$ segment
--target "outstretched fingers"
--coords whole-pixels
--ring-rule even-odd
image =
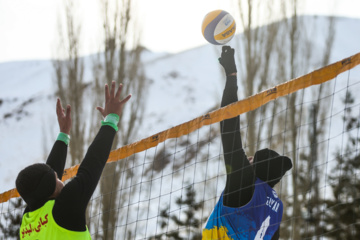
[[[110,99],[110,93],[108,84],[105,84],[105,103],[109,101]]]
[[[122,100],[121,101],[121,102],[119,103],[124,104],[130,99],[132,95],[130,94]]]
[[[104,108],[100,107],[96,107],[96,109],[100,112],[103,117],[105,117],[105,112]]]
[[[61,113],[62,111],[62,109],[61,102],[59,98],[57,98],[56,109],[56,113],[58,117]]]
[[[62,117],[65,118],[63,117],[69,118],[71,113],[71,106],[69,105],[67,105],[66,111],[62,106],[61,101],[58,97],[57,99],[56,108],[56,112],[58,117]]]
[[[67,133],[65,134],[70,134],[71,127],[72,123],[71,116],[71,106],[69,105],[66,106],[66,111],[62,106],[61,101],[58,97],[56,105],[56,111],[58,122],[60,128],[60,132]]]
[[[110,98],[114,98],[115,94],[115,81],[112,81],[111,85],[110,94]]]
[[[69,105],[67,105],[66,114],[66,116],[65,116],[68,121],[71,120],[71,106]]]
[[[57,99],[56,108],[56,113],[58,117],[64,117],[65,115],[65,111],[62,106],[61,101],[58,97]]]
[[[119,86],[115,96],[115,99],[120,99],[121,92],[123,87],[123,86],[122,82]],[[131,94],[130,94],[127,96],[122,100],[120,102],[121,105],[125,104],[131,97]]]
[[[117,89],[115,89],[116,85],[115,81],[112,81],[111,85],[111,89],[109,89],[109,87],[106,83],[105,90],[105,96],[106,100],[105,105],[104,107],[98,107],[96,108],[101,114],[104,117],[111,113],[114,113],[120,116],[122,112],[123,106],[131,97],[131,94],[127,95],[124,99],[121,100],[121,93],[123,86],[122,84],[119,85]]]
[[[115,98],[116,99],[120,99],[121,91],[123,86],[122,82],[121,85],[120,83],[116,93]]]
[[[118,88],[115,96],[116,97],[114,98],[119,100],[121,95],[122,87],[123,89],[123,84],[121,83]],[[131,98],[131,94],[129,94],[129,95],[124,98],[124,99],[120,101],[120,104],[124,104]]]

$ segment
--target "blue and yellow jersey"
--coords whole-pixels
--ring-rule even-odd
[[[255,183],[255,188],[253,196],[249,203],[239,208],[234,208],[223,206],[223,193],[221,196],[207,222],[202,234],[202,240],[210,240],[220,239],[225,240],[229,239],[238,240],[243,239],[270,240],[279,227],[282,218],[283,208],[282,202],[278,197],[276,191],[272,189],[269,185],[259,179],[257,179]]]

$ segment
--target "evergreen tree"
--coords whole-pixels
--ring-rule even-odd
[[[19,230],[21,225],[23,204],[22,198],[18,198],[13,201],[9,201],[9,204],[13,207],[10,207],[14,209],[13,211],[9,211],[3,215],[4,221],[0,221],[0,229],[3,235],[4,239],[19,239]]]
[[[201,240],[202,238],[201,228],[202,228],[201,224],[206,220],[206,218],[200,219],[196,217],[197,213],[199,212],[201,217],[201,212],[204,205],[204,201],[196,202],[196,193],[194,189],[190,186],[186,188],[186,196],[185,200],[180,197],[176,199],[176,204],[180,209],[184,209],[185,217],[184,219],[180,219],[180,217],[175,213],[171,215],[169,213],[169,206],[161,210],[160,215],[161,220],[159,223],[162,233],[156,235],[149,238],[149,240],[171,239],[176,240],[190,239],[191,240]],[[173,230],[169,228],[170,220],[177,226],[177,229]]]
[[[334,198],[326,201],[326,217],[324,227],[324,232],[327,232],[326,237],[329,237],[333,239],[360,239],[360,183],[359,179],[360,167],[360,153],[357,147],[360,142],[359,134],[360,128],[359,118],[352,116],[352,108],[348,106],[354,103],[354,99],[349,91],[344,101],[345,105],[345,114],[343,118],[344,124],[344,129],[347,136],[346,146],[343,151],[339,150],[336,154],[336,168],[334,168],[330,177],[329,178],[331,187],[333,192]]]

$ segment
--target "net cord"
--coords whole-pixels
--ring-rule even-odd
[[[151,136],[112,151],[109,156],[107,163],[119,161],[134,154],[156,146],[160,143],[168,139],[177,138],[195,131],[203,126],[208,125],[232,118],[242,114],[256,109],[273,100],[290,94],[302,89],[315,85],[321,84],[333,79],[340,74],[351,69],[360,64],[360,52],[354,55],[316,70],[312,72],[263,91],[254,95],[234,103],[213,111],[189,121],[166,130]],[[12,198],[21,197],[15,188],[0,194],[0,203],[6,202]],[[80,165],[76,165],[64,170],[62,181],[65,181],[75,176]]]

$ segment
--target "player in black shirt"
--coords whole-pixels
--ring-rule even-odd
[[[101,128],[92,143],[89,147],[75,177],[65,185],[61,181],[65,165],[68,145],[70,139],[69,135],[71,127],[71,109],[68,104],[66,111],[62,108],[60,100],[57,100],[56,111],[61,132],[51,151],[45,164],[39,163],[28,166],[20,172],[16,180],[16,187],[21,196],[27,204],[23,218],[23,223],[28,214],[41,208],[50,200],[55,200],[52,212],[53,217],[57,225],[66,230],[80,232],[88,231],[86,225],[85,213],[89,201],[98,183],[104,167],[110,153],[113,140],[118,129],[117,125],[125,103],[130,99],[131,95],[129,95],[120,101],[120,93],[123,85],[120,85],[115,94],[115,82],[112,81],[111,90],[107,84],[105,86],[105,107],[96,107],[104,118]]]
[[[224,194],[223,202],[225,206],[236,208],[245,206],[252,198],[255,187],[255,182],[257,178],[265,182],[272,188],[278,183],[288,170],[292,168],[291,160],[287,156],[282,156],[273,150],[267,149],[258,150],[253,157],[247,157],[243,148],[240,131],[240,116],[220,122],[222,143],[224,152],[224,158],[227,174],[227,179]],[[221,108],[238,101],[237,71],[234,58],[234,49],[229,46],[223,46],[221,57],[219,61],[226,73],[226,81],[221,103]],[[272,238],[273,239],[279,239],[279,228]]]

